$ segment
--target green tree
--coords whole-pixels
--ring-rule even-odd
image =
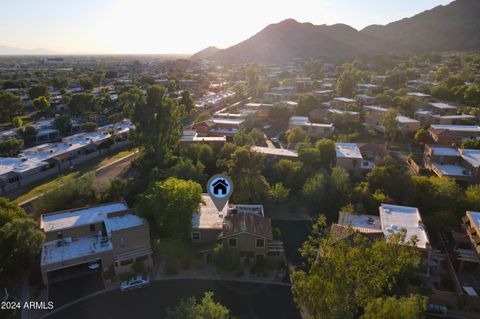
[[[421,319],[425,318],[424,313],[427,309],[428,303],[428,298],[420,295],[409,295],[411,296],[397,298],[395,297],[382,297],[374,299],[366,305],[364,315],[360,318],[365,319],[382,319],[386,318],[393,319]]]
[[[335,142],[329,139],[321,139],[316,143],[315,147],[319,152],[319,161],[321,165],[325,167],[329,167],[333,162],[336,156],[336,147]]]
[[[217,244],[214,248],[213,253],[213,262],[219,270],[228,271],[235,271],[240,264],[240,257],[238,249],[231,249],[221,244]]]
[[[270,118],[280,124],[284,124],[288,122],[292,114],[288,107],[286,105],[278,103],[275,103],[272,107],[270,111]]]
[[[86,113],[87,112],[94,112],[96,109],[96,100],[94,95],[89,93],[79,93],[73,95],[68,103],[68,108],[71,114],[76,115],[82,115]]]
[[[268,197],[269,185],[262,173],[264,165],[264,158],[262,154],[252,151],[246,147],[238,147],[231,155],[228,165],[229,176],[231,177],[236,189],[233,194],[235,201],[239,203],[252,204],[260,202]]]
[[[282,183],[286,188],[295,191],[302,188],[301,187],[303,183],[303,178],[301,174],[303,166],[302,162],[283,159],[273,164],[273,170],[271,180],[276,183]]]
[[[181,156],[185,158],[189,159],[195,164],[199,162],[203,163],[205,165],[212,163],[214,159],[214,152],[211,146],[207,144],[193,144],[181,150]]]
[[[90,79],[86,78],[82,78],[78,81],[80,82],[80,87],[81,87],[83,91],[88,91],[92,90],[95,86],[94,82]]]
[[[397,118],[398,116],[398,112],[396,109],[392,108],[386,112],[380,122],[380,123],[384,128],[385,137],[390,141],[394,140],[398,133],[398,122]]]
[[[37,112],[43,112],[49,110],[51,106],[50,102],[49,102],[45,96],[39,96],[33,100],[33,106]]]
[[[11,122],[15,115],[22,111],[24,107],[24,104],[21,98],[9,92],[0,92],[0,121],[5,122]]]
[[[37,129],[35,127],[28,125],[17,131],[24,141],[26,145],[27,144],[33,141],[34,141],[35,137],[37,133]]]
[[[430,135],[427,130],[421,128],[415,133],[414,138],[417,142],[424,144],[432,142],[432,139]]]
[[[193,109],[194,105],[194,101],[191,96],[191,94],[189,90],[183,90],[181,94],[181,97],[180,104],[184,106],[185,107],[185,111],[188,113]]]
[[[317,174],[307,179],[303,187],[302,192],[303,197],[308,205],[313,209],[317,209],[323,205],[326,199],[328,188],[328,180],[324,173],[317,173]]]
[[[69,83],[68,79],[64,77],[54,77],[52,80],[52,85],[55,89],[60,90],[65,89],[68,87]]]
[[[80,127],[82,131],[89,132],[94,132],[97,128],[97,124],[94,122],[84,122],[86,123],[82,123]]]
[[[464,92],[464,99],[466,104],[470,106],[476,106],[476,107],[480,106],[480,87],[477,85],[470,85]]]
[[[294,128],[290,130],[287,134],[287,138],[288,146],[292,147],[301,143],[307,143],[311,140],[306,132],[306,131],[299,127],[294,127]]]
[[[13,138],[8,138],[10,139],[2,140],[0,142],[0,156],[9,157],[15,156],[21,148],[25,142],[21,139]]]
[[[175,164],[175,165],[168,169],[168,175],[181,179],[188,180],[192,180],[202,185],[204,185],[208,176],[204,173],[205,169],[204,163],[203,165],[201,161],[198,161],[194,164],[191,159],[182,159]]]
[[[11,279],[19,274],[30,265],[34,258],[40,251],[45,237],[34,220],[29,218],[19,206],[3,198],[0,198],[0,283],[6,284],[7,280]]]
[[[21,128],[23,125],[23,121],[21,117],[19,116],[17,116],[12,119],[12,123],[13,127],[17,128]]]
[[[400,203],[404,200],[407,193],[411,186],[411,181],[410,177],[406,172],[405,167],[400,165],[391,157],[387,156],[367,174],[367,179],[368,185],[371,191],[374,192],[378,190],[380,191],[389,197],[395,200],[395,202]]]
[[[193,297],[186,299],[182,299],[178,305],[172,310],[167,308],[167,314],[166,319],[226,319],[231,318],[229,310],[225,307],[219,303],[216,303],[213,299],[213,293],[207,291],[204,295],[201,301],[199,302]]]
[[[66,135],[70,133],[72,129],[72,125],[71,118],[67,116],[59,116],[61,117],[56,117],[53,122],[53,126],[63,135]]]
[[[464,149],[480,149],[480,140],[474,139],[469,139],[464,141],[461,146]]]
[[[50,95],[48,91],[48,87],[45,85],[37,85],[33,86],[29,89],[28,94],[30,99],[33,100],[41,96],[45,97],[48,100],[50,97]]]
[[[157,163],[163,163],[164,159],[168,157],[177,145],[181,137],[182,131],[181,121],[185,116],[184,107],[179,105],[177,100],[169,98],[166,93],[164,88],[160,86],[152,86],[147,89],[147,94],[146,98],[142,97],[131,103],[132,99],[128,102],[129,116],[136,128],[132,133],[132,138],[138,146],[139,146],[148,154],[153,156]]]
[[[309,112],[313,110],[314,109],[321,107],[321,101],[314,96],[310,95],[302,95],[299,100],[298,108],[296,114],[302,116],[308,116]]]
[[[476,184],[474,185],[470,185],[465,191],[465,196],[466,206],[468,210],[475,211],[480,211],[480,185]]]
[[[272,200],[277,203],[283,203],[287,201],[289,196],[290,190],[285,187],[282,183],[276,183],[271,187],[270,191]]]
[[[353,91],[355,87],[356,83],[354,77],[351,73],[350,71],[344,71],[340,76],[337,81],[336,87],[336,91],[339,96],[348,97],[352,97],[353,95]]]
[[[163,181],[156,182],[151,189],[142,195],[138,201],[137,208],[139,213],[150,220],[151,224],[158,233],[165,237],[171,237],[187,241],[190,237],[192,215],[198,212],[199,206],[202,201],[202,187],[196,182],[171,177]]]
[[[388,241],[371,241],[358,234],[352,234],[351,240],[343,240],[328,234],[328,230],[320,224],[317,230],[317,235],[311,235],[302,247],[301,252],[309,264],[309,269],[294,272],[291,277],[293,294],[295,302],[309,313],[312,318],[339,319],[346,319],[358,317],[360,310],[368,305],[372,300],[392,291],[400,284],[407,281],[420,264],[420,256],[415,246],[409,241],[405,240],[406,231],[402,231],[389,237]]]

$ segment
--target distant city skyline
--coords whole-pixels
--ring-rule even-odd
[[[342,23],[347,24],[359,30],[371,24],[385,24],[414,15],[437,6],[449,4],[452,0],[332,0],[262,1],[244,0],[234,5],[227,1],[215,0],[179,0],[166,2],[151,0],[93,0],[73,1],[45,0],[39,1],[29,0],[3,1],[0,16],[0,44],[24,49],[41,48],[69,54],[81,53],[102,54],[141,54],[194,53],[209,46],[225,48],[249,38],[269,24],[292,18],[300,22],[310,22],[314,24],[329,24]]]

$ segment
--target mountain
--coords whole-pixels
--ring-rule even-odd
[[[396,42],[398,49],[409,51],[442,50],[472,50],[480,48],[480,1],[476,0],[457,0],[445,6],[439,6],[410,18],[405,19],[382,26],[374,25],[365,28],[361,32],[386,42],[393,46]]]
[[[7,46],[3,45],[0,45],[0,55],[45,55],[58,54],[60,53],[51,50],[40,48],[31,49],[27,49],[12,47]]]
[[[409,18],[385,25],[372,25],[360,31],[344,24],[326,25],[314,25],[310,23],[300,23],[292,19],[287,20],[268,26],[250,38],[234,46],[220,50],[212,50],[206,49],[194,55],[214,60],[226,60],[232,62],[260,61],[274,63],[286,62],[294,58],[323,58],[329,60],[338,60],[349,59],[368,54],[395,52],[401,53],[435,50],[471,50],[480,48],[480,0],[457,0],[445,6],[439,6]]]
[[[218,52],[220,49],[216,47],[212,46],[208,47],[207,48],[200,51],[191,56],[191,59],[198,60],[207,59]]]

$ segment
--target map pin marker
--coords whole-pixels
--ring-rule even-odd
[[[231,195],[233,191],[233,184],[231,180],[228,176],[222,174],[213,175],[209,180],[207,184],[207,191],[218,211],[222,211]]]

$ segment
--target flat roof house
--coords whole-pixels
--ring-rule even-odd
[[[293,129],[293,128],[297,127],[301,128],[306,131],[309,136],[314,138],[327,137],[332,134],[334,130],[334,126],[332,123],[328,124],[314,123],[310,122],[309,117],[297,116],[292,116],[289,121],[289,129]]]
[[[206,144],[211,146],[212,148],[219,149],[225,145],[226,141],[226,136],[212,136],[204,137],[200,136],[196,131],[189,130],[185,130],[182,134],[179,144],[179,148],[182,149],[187,147],[193,144]]]
[[[462,149],[450,146],[445,146],[425,145],[423,161],[426,169],[440,177],[449,177],[459,181],[471,183],[472,182],[478,182],[480,179],[480,150]]]
[[[374,165],[373,162],[364,159],[360,150],[357,144],[353,143],[336,143],[336,166],[342,167],[353,175],[357,176],[368,170],[372,169]]]
[[[476,125],[431,125],[428,131],[432,138],[436,143],[446,145],[450,145],[454,143],[461,143],[466,140],[471,139],[480,139],[480,126]]]
[[[76,276],[81,276],[89,272],[88,266],[92,263],[100,264],[99,271],[108,272],[116,276],[133,272],[132,265],[136,262],[143,262],[147,270],[153,266],[148,223],[142,218],[138,216],[123,202],[116,202],[107,204],[44,214],[40,218],[40,228],[45,234],[45,242],[42,248],[41,259],[41,272],[44,283],[48,284],[60,281]]]
[[[354,215],[341,213],[339,218],[338,225],[345,227],[351,226],[354,230],[378,240],[380,231],[385,239],[399,232],[403,229],[406,231],[406,241],[415,238],[415,245],[422,254],[425,266],[427,266],[430,258],[432,248],[430,242],[426,229],[424,225],[418,208],[405,206],[385,204],[381,204],[379,208],[379,216],[373,215]]]

